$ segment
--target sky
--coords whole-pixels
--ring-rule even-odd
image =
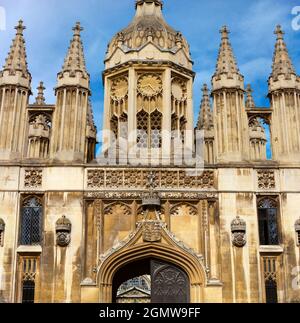
[[[166,21],[175,29],[181,31],[190,44],[192,57],[196,74],[194,85],[194,108],[195,122],[198,114],[201,98],[201,88],[203,83],[211,84],[211,77],[214,73],[220,42],[219,29],[224,25],[228,25],[231,32],[230,37],[239,68],[245,79],[245,84],[251,83],[254,90],[254,98],[257,106],[270,106],[266,97],[268,90],[267,81],[271,71],[275,40],[274,30],[277,24],[281,24],[285,32],[285,39],[296,70],[300,72],[300,30],[293,30],[292,25],[293,19],[298,19],[292,13],[292,9],[300,4],[299,0],[253,0],[249,1],[233,0],[165,0],[163,10]],[[116,33],[129,24],[135,13],[135,0],[0,0],[0,29],[5,25],[5,30],[0,30],[0,67],[4,64],[10,46],[15,33],[14,27],[19,19],[23,19],[26,27],[25,36],[29,69],[33,78],[32,83],[33,95],[30,100],[34,102],[38,81],[44,81],[46,87],[45,96],[48,104],[55,104],[55,98],[53,89],[56,85],[56,77],[62,66],[72,35],[72,28],[78,20],[84,28],[82,35],[84,46],[87,68],[91,76],[92,101],[97,128],[102,129],[103,97],[102,73],[104,66],[103,61],[108,43]]]

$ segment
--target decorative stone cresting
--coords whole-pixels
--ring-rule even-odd
[[[57,245],[61,247],[64,247],[68,246],[71,240],[71,225],[72,227],[70,220],[66,218],[67,217],[63,215],[60,219],[57,220],[56,225],[56,239]]]
[[[233,245],[237,247],[241,247],[245,246],[246,242],[246,222],[238,216],[231,222],[232,241]]]

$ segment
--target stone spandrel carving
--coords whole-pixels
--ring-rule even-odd
[[[258,170],[258,188],[261,189],[274,189],[276,186],[275,179],[275,175],[274,171],[270,170]]]
[[[181,203],[171,208],[170,215],[175,217],[178,216],[196,216],[198,215],[197,208],[195,205],[191,205],[187,203]]]
[[[114,202],[104,207],[104,215],[109,216],[117,216],[115,215],[124,216],[131,215],[131,210],[130,206],[129,206],[124,203],[118,202]]]
[[[38,188],[42,186],[42,169],[27,169],[26,171],[25,169],[24,184],[25,188]]]
[[[148,177],[151,171],[141,170],[132,170],[128,169],[126,170],[88,170],[87,177],[87,187],[92,189],[99,188],[108,188],[126,189],[131,188],[144,189],[148,189]],[[156,178],[156,187],[162,189],[168,188],[179,189],[189,188],[194,189],[210,189],[214,188],[214,172],[209,170],[205,171],[198,175],[192,175],[185,171],[169,170],[156,170],[154,171]]]

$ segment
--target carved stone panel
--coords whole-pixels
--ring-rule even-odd
[[[270,170],[258,170],[258,188],[261,189],[274,189],[276,186],[275,180],[275,176],[274,171]]]
[[[148,221],[144,223],[143,228],[143,241],[146,242],[160,242],[161,240],[161,225],[159,221]]]
[[[87,179],[87,183],[89,188],[95,188],[104,186],[104,171],[102,170],[89,170],[88,172]]]
[[[28,169],[26,170],[25,171],[24,184],[25,188],[38,188],[42,186],[42,169]]]

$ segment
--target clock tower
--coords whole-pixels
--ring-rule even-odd
[[[143,164],[149,165],[150,160],[155,163],[169,165],[175,152],[192,151],[193,143],[193,113],[192,90],[194,76],[188,43],[180,32],[176,31],[165,22],[162,12],[163,3],[159,0],[136,1],[136,14],[130,25],[115,35],[109,44],[105,59],[105,68],[103,75],[105,90],[104,115],[104,150],[107,151],[108,147],[117,147],[117,156],[128,158],[135,163],[138,159]]]

